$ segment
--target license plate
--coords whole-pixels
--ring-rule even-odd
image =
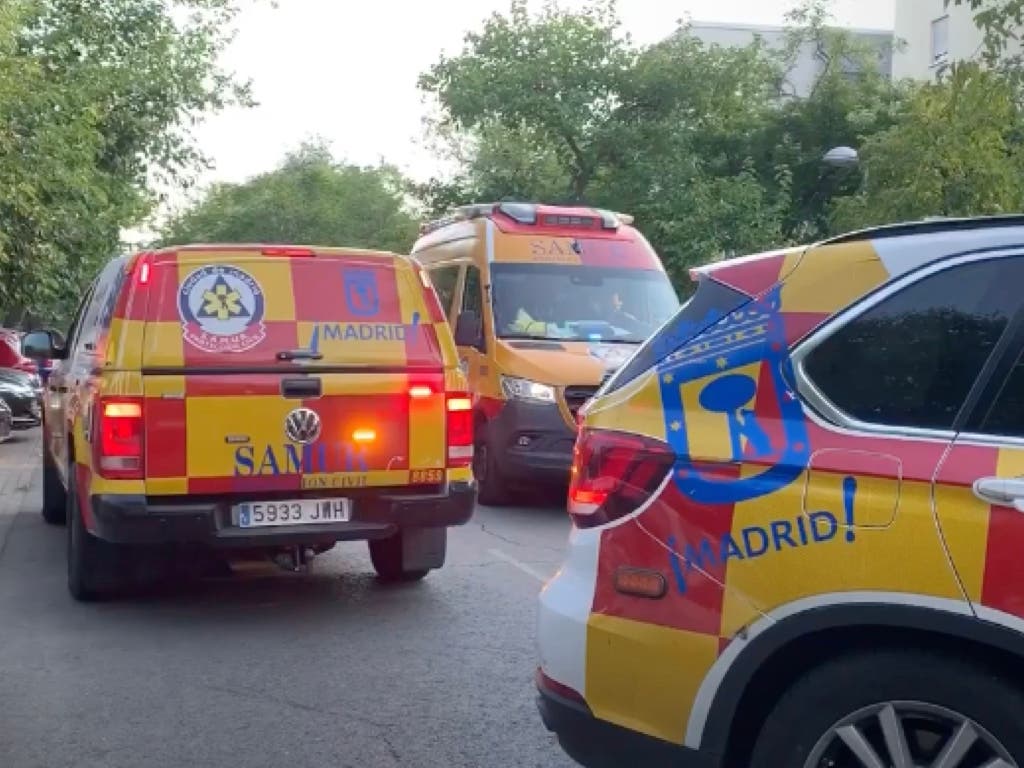
[[[233,509],[239,527],[244,528],[266,527],[292,525],[310,525],[341,522],[348,522],[351,518],[351,499],[329,499],[327,500],[307,500],[260,502],[253,502],[236,505]]]

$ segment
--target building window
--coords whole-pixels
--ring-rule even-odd
[[[932,21],[931,26],[931,60],[933,64],[944,62],[947,58],[949,53],[949,15],[938,18]]]

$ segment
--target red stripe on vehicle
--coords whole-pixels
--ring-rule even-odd
[[[265,365],[269,363],[276,363],[277,352],[299,349],[300,345],[296,323],[292,321],[263,322],[260,327],[254,325],[247,328],[245,332],[248,337],[258,340],[249,348],[242,351],[210,351],[201,348],[186,340],[183,344],[184,367],[201,366],[235,368],[247,365]]]
[[[295,295],[296,319],[301,322],[333,323],[337,322],[398,324],[402,322],[401,309],[395,271],[389,262],[375,263],[335,260],[312,262],[297,260],[292,265],[292,279]]]
[[[721,262],[706,269],[707,274],[717,281],[751,296],[759,295],[777,283],[786,258],[784,254],[774,253]]]
[[[419,323],[415,325],[409,325],[405,327],[405,349],[407,365],[414,366],[439,365],[441,361],[441,354],[436,332],[435,326]]]
[[[796,343],[830,316],[828,313],[805,312],[783,312],[782,316],[784,323],[784,328],[786,343],[791,346]]]
[[[304,402],[306,406],[316,411],[321,421],[321,435],[317,444],[326,444],[327,467],[314,467],[314,473],[323,472],[331,473],[364,471],[361,462],[365,461],[365,471],[393,469],[397,470],[409,468],[409,395],[404,393],[391,395],[349,395],[329,396]],[[357,430],[371,430],[374,434],[373,440],[357,441],[354,437]]]
[[[147,398],[145,404],[145,414],[147,435],[146,446],[145,465],[147,477],[157,478],[182,477],[187,475],[186,437],[187,421],[185,401],[159,398]]]
[[[586,239],[577,240],[581,264],[586,266],[616,268],[627,268],[643,270],[662,270],[657,256],[640,242],[622,239],[591,239],[588,235]]]
[[[989,515],[987,547],[981,597],[981,601],[984,605],[1024,618],[1024,592],[1019,588],[1024,581],[1024,558],[1020,557],[1024,549],[1024,527],[1021,523],[1021,513],[1015,509],[1004,507],[993,507]]]
[[[674,483],[669,482],[658,498],[641,514],[643,529],[633,521],[602,532],[596,587],[592,609],[594,613],[617,616],[668,627],[711,635],[719,635],[724,594],[725,566],[720,559],[720,543],[724,535],[731,532],[733,520],[733,505],[696,505],[679,492]],[[666,596],[658,600],[648,600],[620,594],[614,588],[614,571],[623,564],[622,552],[629,552],[629,565],[657,570],[665,576],[668,586]],[[697,567],[687,568],[685,557],[702,553],[703,542],[710,542],[715,557],[702,563],[703,571]],[[740,476],[735,465],[718,469],[734,479]],[[683,575],[682,590],[673,565],[674,556]],[[671,552],[665,545],[671,541]]]
[[[282,371],[282,375],[271,374],[233,374],[229,376],[211,375],[193,375],[185,377],[186,393],[187,397],[217,396],[280,395],[282,376],[287,376],[288,371]],[[300,376],[302,371],[295,371],[295,376]]]

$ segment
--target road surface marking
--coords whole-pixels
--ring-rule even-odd
[[[522,562],[498,549],[488,549],[489,554],[505,562],[541,582],[547,582],[548,576],[527,564]]]

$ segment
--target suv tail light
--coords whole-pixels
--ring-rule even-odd
[[[599,526],[629,514],[646,501],[662,482],[674,464],[675,456],[669,445],[651,438],[619,432],[584,428],[580,432],[575,445],[568,498],[568,510],[577,527],[584,528]]]
[[[95,421],[94,436],[95,467],[100,476],[109,479],[143,479],[143,447],[144,441],[143,398],[101,397],[98,402]]]
[[[473,422],[472,401],[466,393],[448,393],[446,400],[447,428],[447,464],[448,468],[459,467],[467,467],[471,465],[473,456]]]

